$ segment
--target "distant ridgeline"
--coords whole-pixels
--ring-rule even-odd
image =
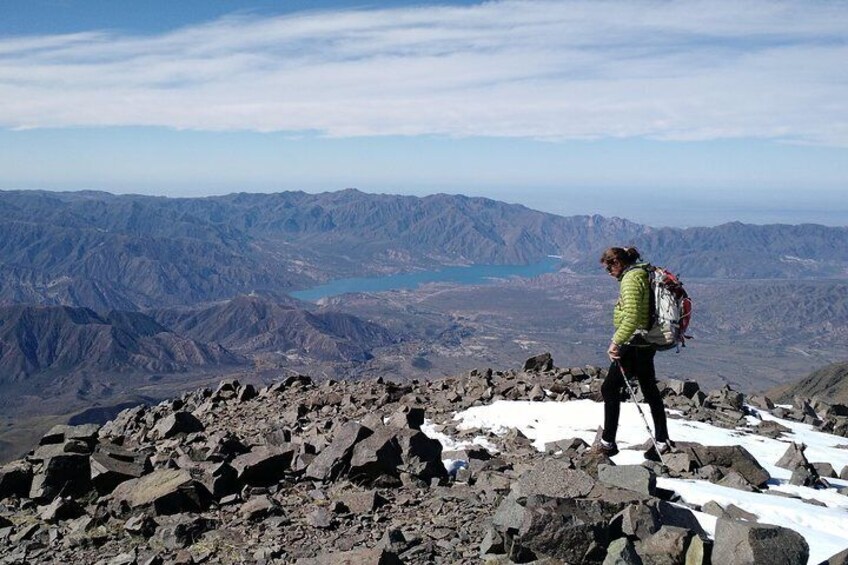
[[[577,273],[596,274],[599,251],[613,243],[636,244],[654,263],[671,265],[686,277],[753,278],[846,278],[848,274],[848,228],[801,225],[756,226],[733,223],[711,228],[653,228],[621,219],[596,216],[562,217],[488,199],[440,194],[426,197],[373,195],[351,190],[329,193],[238,194],[205,198],[167,198],[94,192],[56,193],[37,191],[0,192],[0,303],[60,304],[89,307],[98,311],[155,308],[202,303],[256,292],[279,295],[338,279],[437,269],[449,265],[535,264],[550,255],[562,256],[566,266]]]

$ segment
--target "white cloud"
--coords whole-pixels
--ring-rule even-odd
[[[11,128],[132,125],[150,125],[204,130],[315,131],[331,136],[401,135],[516,136],[550,139],[629,137],[681,140],[751,137],[843,146],[848,144],[848,5],[842,2],[708,1],[524,1],[488,2],[470,7],[453,6],[312,12],[271,18],[232,17],[155,36],[125,36],[96,31],[70,35],[0,39],[0,126]]]

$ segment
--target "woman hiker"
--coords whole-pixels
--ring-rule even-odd
[[[654,460],[657,451],[663,454],[670,450],[672,444],[669,440],[664,405],[656,383],[654,361],[655,349],[643,339],[641,330],[649,330],[650,318],[650,283],[646,263],[639,262],[641,254],[634,248],[612,247],[603,252],[600,260],[608,273],[620,282],[620,292],[613,316],[615,331],[607,351],[611,364],[601,389],[604,402],[604,425],[601,437],[592,449],[610,456],[617,454],[616,436],[619,420],[622,389],[625,385],[624,378],[637,379],[645,400],[650,407],[655,430],[656,450],[651,446],[645,456]]]

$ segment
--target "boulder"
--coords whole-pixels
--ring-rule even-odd
[[[730,446],[703,446],[695,444],[685,445],[678,444],[678,450],[689,454],[693,461],[697,462],[698,467],[713,465],[727,469],[732,469],[741,475],[749,484],[759,487],[764,486],[770,478],[769,474],[749,452],[741,446],[736,445]]]
[[[81,496],[91,489],[91,475],[88,454],[67,453],[46,459],[43,463],[42,470],[33,477],[29,497],[38,500],[51,500],[59,494],[75,497]]]
[[[753,395],[747,399],[750,404],[757,408],[772,411],[775,407],[773,401],[769,397],[762,395]]]
[[[186,434],[204,431],[204,425],[192,414],[186,411],[178,411],[165,417],[154,426],[153,431],[156,436],[163,439],[171,438],[179,434]]]
[[[837,478],[837,475],[831,463],[825,462],[812,462],[811,465],[813,469],[814,469],[818,476],[826,478]]]
[[[806,446],[803,444],[792,442],[787,448],[782,457],[776,462],[776,466],[792,471],[799,467],[808,467],[809,463],[804,453]]]
[[[269,516],[279,513],[281,507],[272,499],[266,495],[258,495],[251,498],[240,507],[239,512],[240,515],[249,520],[259,521],[264,519]]]
[[[68,454],[77,454],[88,455],[93,451],[90,443],[77,439],[69,439],[59,443],[42,445],[36,448],[34,452],[26,457],[28,460],[34,463],[42,462],[56,456]]]
[[[238,478],[237,472],[230,464],[222,462],[205,462],[191,466],[189,469],[193,477],[197,479],[215,499],[219,500],[227,496],[238,492],[240,485]]]
[[[718,485],[748,492],[756,492],[757,488],[748,481],[739,473],[731,469],[716,483]]]
[[[543,496],[531,496],[526,499],[525,511],[522,523],[514,538],[515,543],[535,554],[562,560],[568,563],[581,563],[595,560],[593,555],[599,547],[606,547],[608,543],[607,523],[611,516],[611,507],[604,500],[572,499],[555,499]]]
[[[684,396],[691,399],[700,389],[699,384],[695,381],[682,381],[675,379],[669,379],[666,383],[666,387],[675,394],[680,396]]]
[[[584,452],[589,448],[589,444],[580,438],[569,438],[545,443],[545,451],[555,453],[559,451],[566,453],[580,454]]]
[[[333,515],[325,508],[321,507],[309,512],[306,516],[306,523],[313,527],[321,529],[329,529],[334,526]]]
[[[188,512],[202,512],[208,507],[211,500],[211,495],[203,485],[194,479],[188,471],[183,469],[160,469],[140,478],[126,481],[117,486],[110,496],[120,509],[126,507],[133,509],[151,506],[157,515],[167,515]]]
[[[528,395],[529,400],[534,401],[541,401],[546,398],[546,394],[544,390],[541,385],[535,384],[531,390]]]
[[[524,506],[518,502],[519,497],[515,492],[511,492],[510,494],[502,499],[492,518],[492,525],[499,531],[508,535],[512,535],[517,533],[524,521],[524,517],[526,510]]]
[[[690,453],[675,451],[663,455],[663,460],[669,472],[677,475],[689,473],[697,467],[697,463],[693,459]]]
[[[91,481],[100,496],[110,493],[120,483],[131,479],[138,478],[152,470],[150,459],[147,455],[126,450],[116,445],[108,443],[103,443],[98,446],[90,458],[90,465]]]
[[[172,551],[187,547],[195,543],[205,532],[215,529],[218,525],[218,521],[210,518],[187,514],[178,514],[173,516],[168,516],[158,519],[160,524],[155,533],[154,538],[155,545],[160,546]]]
[[[809,559],[809,547],[804,537],[792,530],[775,525],[759,524],[730,519],[719,518],[716,527],[712,559],[713,563],[720,563],[724,565],[754,565],[765,563],[772,565],[805,565]]]
[[[246,402],[255,398],[258,397],[259,394],[254,385],[250,384],[246,384],[239,389],[237,396],[238,402]]]
[[[763,420],[756,427],[756,432],[760,435],[774,439],[778,439],[785,433],[790,433],[791,429],[773,420]]]
[[[693,536],[693,532],[685,528],[663,525],[658,531],[637,545],[637,551],[644,562],[653,565],[683,565],[690,540]]]
[[[372,434],[371,430],[355,422],[347,422],[338,431],[330,444],[317,455],[307,467],[304,476],[308,478],[325,481],[334,479],[347,469],[355,445]]]
[[[221,461],[230,461],[238,456],[249,452],[250,448],[244,444],[238,436],[231,432],[216,434],[208,438],[205,445],[206,451],[206,460],[218,462]],[[284,442],[274,442],[266,435],[266,441],[270,444],[275,445],[279,445]]]
[[[485,559],[487,555],[495,555],[504,554],[506,550],[504,537],[493,527],[486,527],[486,533],[480,545],[480,557]]]
[[[374,433],[360,442],[354,447],[351,457],[349,471],[349,477],[354,481],[365,484],[372,484],[382,476],[399,477],[399,468],[403,463],[400,444],[398,438],[398,429],[385,426],[379,426],[374,429]]]
[[[8,463],[0,468],[0,500],[12,496],[24,497],[29,495],[32,484],[33,476],[32,465],[25,461],[19,460]]]
[[[710,565],[711,561],[712,542],[697,535],[692,537],[688,547],[685,559],[685,565]]]
[[[642,540],[646,539],[658,531],[662,525],[659,513],[655,506],[642,503],[637,503],[629,505],[610,521],[610,528],[613,536],[624,535]]]
[[[127,520],[124,525],[124,530],[131,535],[141,536],[145,538],[149,538],[156,532],[157,524],[153,518],[145,514],[141,514],[132,517]]]
[[[387,503],[387,500],[380,495],[376,490],[367,490],[365,491],[357,491],[347,492],[339,496],[337,500],[349,511],[354,514],[367,514],[372,512]]]
[[[425,418],[425,412],[423,408],[419,407],[414,407],[404,406],[392,414],[387,420],[386,425],[398,428],[407,428],[416,430],[420,430],[421,426],[424,422]]]
[[[85,513],[82,507],[69,497],[56,497],[51,503],[46,506],[39,509],[39,517],[44,521],[48,523],[57,523],[62,521],[79,517]]]
[[[531,470],[521,475],[513,485],[512,489],[514,493],[520,496],[542,495],[547,497],[568,498],[584,497],[591,492],[596,482],[590,475],[581,470],[570,469],[567,462],[554,459],[544,459]]]
[[[626,538],[619,538],[610,543],[607,549],[607,554],[602,565],[643,565],[643,561],[637,553],[632,542]]]
[[[656,474],[652,471],[640,465],[598,465],[598,481],[607,485],[634,491],[643,494],[651,496],[655,495],[656,485]]]
[[[406,473],[429,483],[432,479],[442,479],[447,478],[447,472],[442,461],[442,445],[438,440],[432,439],[419,430],[399,430],[397,437],[400,446],[402,463],[398,468],[402,473]]]
[[[848,565],[848,549],[845,549],[827,559],[818,565]]]
[[[792,472],[789,483],[795,486],[802,486],[809,487],[815,485],[818,479],[817,475],[812,471],[810,467],[804,466],[797,466]]]
[[[57,425],[52,427],[40,440],[39,445],[59,444],[71,440],[77,440],[82,441],[92,446],[97,440],[99,430],[100,426],[95,424],[75,425]]]
[[[282,480],[290,469],[293,460],[297,452],[298,447],[292,444],[285,446],[257,447],[250,452],[237,457],[232,461],[231,466],[236,472],[238,482],[243,485],[256,486],[269,486],[277,483]]]
[[[553,370],[553,360],[550,353],[545,353],[530,358],[525,361],[523,368],[523,372],[545,372]]]

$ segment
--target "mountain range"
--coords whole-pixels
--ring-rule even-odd
[[[611,244],[635,244],[658,264],[672,262],[689,277],[756,278],[844,278],[848,273],[848,228],[811,225],[781,225],[759,226],[734,223],[708,228],[653,228],[621,219],[596,216],[559,216],[493,200],[441,194],[423,197],[366,194],[353,189],[328,193],[237,194],[203,198],[171,198],[87,192],[0,191],[0,302],[58,304],[89,307],[98,310],[159,308],[208,302],[256,292],[284,293],[339,277],[370,276],[464,264],[526,264],[557,254],[573,272],[595,272],[600,251]]]
[[[7,387],[26,380],[30,376],[44,372],[63,373],[76,372],[99,373],[118,373],[131,371],[160,372],[183,372],[189,367],[197,367],[243,363],[244,359],[215,344],[206,344],[177,335],[141,313],[112,311],[102,316],[89,309],[60,306],[14,306],[0,307],[0,386]]]
[[[848,361],[830,364],[815,371],[799,381],[785,384],[771,389],[768,393],[777,401],[791,403],[795,397],[808,397],[817,398],[834,403],[848,403]]]

